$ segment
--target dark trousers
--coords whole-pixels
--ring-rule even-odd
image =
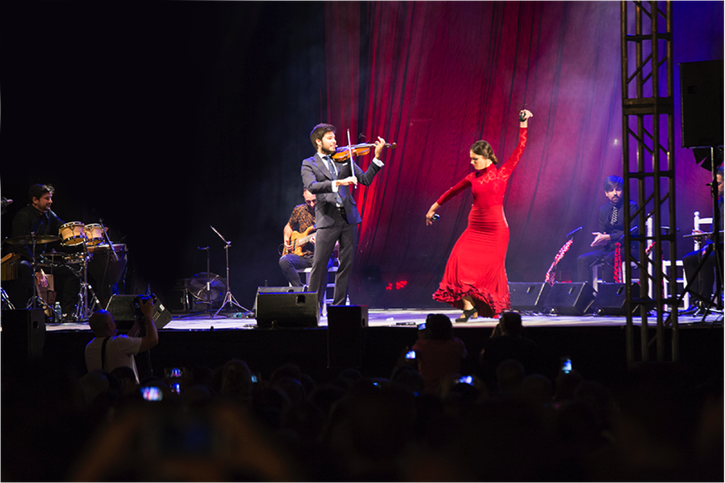
[[[313,263],[313,255],[300,257],[300,256],[292,254],[282,256],[279,260],[279,265],[285,277],[290,284],[295,287],[299,287],[304,286],[301,280],[298,270],[301,270],[312,267]],[[327,270],[334,265],[334,258],[331,257],[328,262],[327,266]],[[327,285],[327,275],[324,282],[325,286]]]
[[[333,300],[333,305],[344,305],[347,297],[347,291],[349,279],[352,269],[353,259],[357,243],[357,232],[356,225],[350,225],[343,216],[342,212],[336,212],[334,226],[323,228],[318,228],[316,238],[315,250],[310,280],[310,290],[316,290],[318,294],[318,307],[322,307],[324,299],[328,261],[332,255],[336,242],[339,242],[339,266],[336,278]]]
[[[695,272],[701,261],[702,257],[702,249],[695,251],[689,253],[683,257],[683,265],[689,286],[689,291],[695,298],[708,302],[712,299],[713,287],[716,277],[717,265],[717,258],[715,252],[712,248],[707,251],[705,262],[695,277]],[[722,260],[722,251],[720,254],[720,260]],[[719,280],[719,285],[723,282]]]
[[[614,251],[607,252],[603,249],[599,249],[583,254],[577,258],[578,281],[593,284],[592,270],[592,266],[602,262],[602,269],[603,271],[602,280],[607,281],[613,281],[614,277]],[[624,256],[623,250],[621,255]]]
[[[282,256],[279,260],[279,264],[283,274],[290,284],[295,287],[299,287],[304,285],[297,270],[302,270],[311,267],[313,264],[313,256],[300,256],[292,254]]]

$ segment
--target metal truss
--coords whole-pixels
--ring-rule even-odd
[[[629,222],[630,230],[625,229],[624,254],[627,267],[636,266],[639,270],[640,294],[632,290],[632,270],[626,270],[626,347],[628,366],[641,362],[648,362],[656,356],[658,362],[679,361],[679,332],[677,309],[676,231],[673,66],[672,29],[672,6],[670,2],[621,1],[622,114],[623,128],[623,179],[624,215]],[[640,349],[637,355],[632,309],[637,307],[641,318]],[[628,201],[634,185],[639,209],[632,214]],[[662,260],[667,251],[672,264],[669,275],[664,272]],[[656,327],[653,335],[648,318],[656,313]],[[668,297],[664,298],[663,283],[669,283]],[[632,243],[637,247],[638,257],[633,256]],[[671,344],[671,352],[665,350],[668,337]],[[667,305],[670,310],[668,315],[665,309]]]

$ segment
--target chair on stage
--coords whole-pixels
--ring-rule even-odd
[[[335,258],[333,265],[328,268],[327,283],[323,300],[322,315],[327,315],[326,309],[327,305],[333,302],[335,282],[337,273],[339,268],[339,263],[337,258]],[[308,286],[307,290],[315,291],[309,288],[312,267],[303,269],[297,271],[300,275],[305,274],[305,286]]]
[[[595,291],[598,291],[599,284],[607,282],[603,278],[603,268],[604,264],[601,262],[592,265],[592,285]],[[627,265],[625,261],[622,261],[621,274],[622,284],[626,279],[627,271]],[[639,283],[639,278],[634,279],[633,277],[632,283]],[[632,263],[629,265],[632,269],[636,268],[636,264]]]
[[[713,221],[713,217],[704,218],[700,217],[700,211],[694,211],[693,231],[703,231],[703,225],[709,225],[711,231]],[[694,246],[694,250],[698,250],[701,248],[702,244],[698,237],[693,237]]]
[[[700,212],[695,210],[694,214],[693,227],[693,231],[708,232],[712,232],[713,218],[711,217],[700,217]],[[704,246],[701,237],[693,236],[693,241],[694,251],[701,250]],[[718,281],[716,276],[713,288],[714,291],[717,291],[717,287]],[[689,307],[689,304],[685,304],[686,307]],[[689,292],[687,295],[689,301]]]
[[[693,231],[706,231],[705,229],[712,226],[713,221],[712,217],[700,217],[700,212],[695,210],[693,222]],[[680,293],[687,285],[687,280],[683,265],[683,261],[678,259],[675,265],[677,273],[676,283],[681,285]],[[679,308],[683,310],[690,307],[690,293],[686,292],[682,300],[683,302]],[[702,243],[699,237],[693,237],[694,252],[702,248]],[[669,270],[672,265],[670,260],[663,260],[663,271],[669,276]],[[664,296],[669,297],[669,285],[665,279]]]

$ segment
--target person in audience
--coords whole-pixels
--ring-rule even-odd
[[[523,336],[523,328],[521,316],[518,312],[505,312],[500,319],[490,338],[486,340],[480,353],[479,360],[482,379],[490,389],[498,386],[496,379],[496,372],[499,364],[508,359],[514,359],[524,366],[524,376],[539,372],[539,352],[537,344],[533,341]]]
[[[425,381],[425,393],[434,394],[438,391],[442,378],[447,375],[460,373],[462,359],[468,356],[466,347],[462,340],[453,336],[452,325],[450,318],[443,314],[429,314],[426,319],[426,328],[420,332],[418,339],[412,348],[415,352],[418,369]]]
[[[149,297],[141,300],[139,305],[142,316],[136,316],[133,327],[129,330],[129,335],[118,335],[114,317],[107,310],[100,310],[93,313],[89,319],[89,324],[94,337],[85,347],[85,359],[88,372],[100,369],[107,371],[112,371],[119,367],[129,367],[133,370],[136,377],[136,382],[139,382],[138,372],[134,356],[156,346],[158,342],[158,333],[153,317],[155,307],[153,299]],[[142,338],[136,336],[140,332],[141,324],[145,325],[145,334]]]

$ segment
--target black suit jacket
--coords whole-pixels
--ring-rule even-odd
[[[599,209],[599,232],[610,234],[611,240],[605,247],[606,251],[614,250],[616,242],[624,235],[624,204],[618,208],[617,221],[614,226],[610,224],[610,219],[612,210],[611,203],[607,203]],[[634,213],[638,208],[638,204],[630,200],[629,202],[630,208],[630,214]],[[637,230],[635,230],[631,233],[636,236]],[[620,243],[624,244],[624,239],[622,238]]]
[[[303,160],[301,170],[303,185],[309,192],[315,194],[317,199],[316,210],[316,225],[318,229],[334,225],[334,213],[337,209],[336,202],[336,195],[332,190],[332,175],[318,153],[314,155]],[[376,174],[381,168],[372,161],[366,173],[351,159],[343,163],[336,163],[338,174],[337,178],[341,179],[352,176],[354,172],[359,184],[367,186],[371,184]],[[340,186],[337,191],[342,200],[348,223],[357,224],[362,221],[356,203],[347,186]]]

